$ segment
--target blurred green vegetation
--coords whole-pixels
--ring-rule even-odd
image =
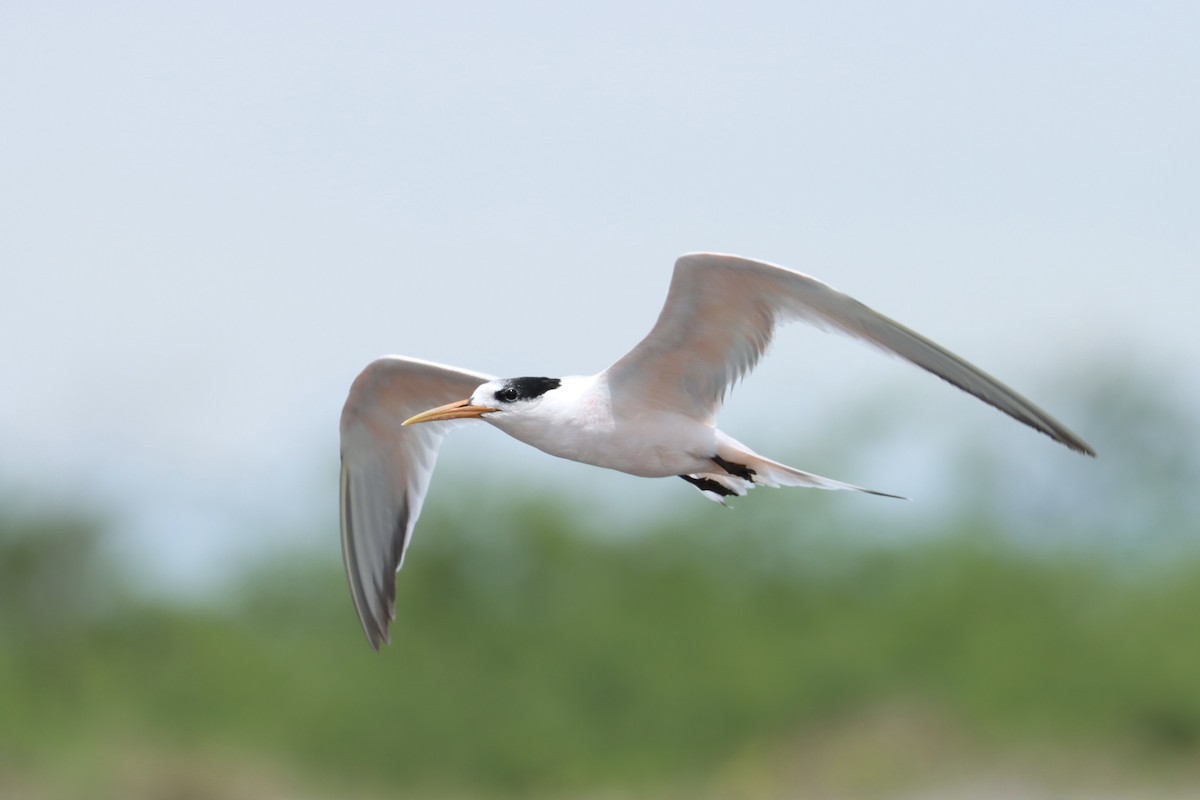
[[[662,797],[783,797],[807,792],[828,797],[865,797],[994,769],[996,761],[1049,771],[1068,783],[1200,786],[1200,557],[1191,488],[1200,472],[1193,457],[1171,473],[1181,491],[1165,494],[1156,472],[1154,521],[1174,534],[1145,537],[1163,552],[1131,568],[1126,548],[1030,547],[1056,535],[996,504],[981,503],[882,540],[846,514],[849,495],[759,492],[729,512],[697,501],[668,520],[645,521],[632,530],[610,530],[607,514],[579,499],[558,502],[485,493],[467,507],[429,509],[399,583],[392,646],[371,653],[354,620],[331,530],[329,552],[243,568],[224,595],[202,604],[150,600],[133,591],[138,565],[115,564],[106,556],[104,520],[46,512],[0,516],[0,797],[65,798],[594,796],[603,791]],[[1082,504],[1124,506],[1120,498],[1066,488]],[[1103,543],[1105,519],[1092,507],[1087,518]]]
[[[49,776],[53,796],[130,797],[129,781],[157,759],[199,752],[219,763],[283,765],[334,796],[404,791],[509,794],[580,792],[592,786],[659,788],[681,781],[718,782],[748,758],[788,759],[780,748],[881,708],[903,707],[982,747],[1019,747],[1032,741],[1076,748],[1125,748],[1146,769],[1183,769],[1200,756],[1200,562],[1193,557],[1131,579],[1110,559],[1053,558],[1023,552],[987,528],[957,529],[902,547],[863,547],[844,531],[803,534],[739,508],[734,530],[710,531],[693,522],[617,537],[583,529],[572,511],[551,504],[500,504],[430,517],[400,583],[393,645],[380,656],[370,652],[356,627],[335,559],[282,563],[247,573],[217,607],[155,605],[125,594],[95,555],[97,530],[74,520],[5,520],[1,529],[0,751],[6,771],[34,782]],[[222,790],[201,782],[194,796],[219,796]]]

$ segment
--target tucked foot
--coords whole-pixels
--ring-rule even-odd
[[[680,475],[679,477],[690,483],[703,492],[711,492],[721,497],[726,497],[736,495],[735,491],[710,478],[702,478],[689,475]]]
[[[718,455],[713,455],[710,459],[728,473],[742,479],[753,482],[756,471],[748,466],[732,463],[725,460]]]

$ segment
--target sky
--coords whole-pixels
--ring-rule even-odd
[[[0,388],[0,486],[9,495],[88,501],[118,513],[169,575],[237,552],[251,525],[284,533],[307,519],[333,520],[338,414],[352,378],[373,356],[396,352],[502,375],[590,373],[602,369],[647,332],[661,304],[676,256],[706,249],[757,257],[813,274],[959,352],[1055,410],[1046,388],[1102,365],[1161,364],[1196,401],[1200,337],[1184,333],[1200,291],[1199,8],[1195,3],[351,3],[217,3],[9,3],[0,8]],[[823,412],[902,386],[941,414],[998,427],[1008,422],[865,348],[808,330],[789,330],[721,419],[741,439],[769,441],[819,432]],[[450,445],[442,463],[512,465],[516,474],[583,476],[484,429]],[[623,492],[629,477],[594,478]]]

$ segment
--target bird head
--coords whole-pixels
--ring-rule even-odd
[[[493,380],[483,384],[475,390],[470,398],[443,405],[418,414],[405,421],[403,425],[455,419],[480,418],[492,414],[518,413],[530,410],[540,403],[542,396],[561,385],[561,379],[541,377],[519,377]]]

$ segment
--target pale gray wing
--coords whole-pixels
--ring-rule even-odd
[[[770,343],[777,324],[799,319],[824,329],[847,334],[907,360],[1078,452],[1095,455],[1089,446],[1050,415],[998,380],[928,339],[810,276],[770,264],[728,255],[698,253],[682,256],[676,263],[666,302],[650,334],[607,370],[615,406],[668,408],[711,422],[730,385],[753,368]]]
[[[478,386],[490,380],[489,376],[419,360],[390,356],[373,361],[356,377],[344,406],[340,422],[341,444],[340,514],[344,562],[350,590],[362,626],[373,649],[388,640],[388,626],[394,615],[395,574],[401,565],[427,491],[441,442],[448,429],[456,424],[452,421],[401,427],[402,421],[429,408],[469,397]]]

